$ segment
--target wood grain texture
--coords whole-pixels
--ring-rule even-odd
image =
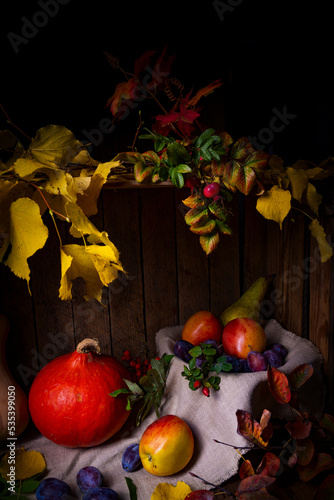
[[[151,351],[155,350],[155,335],[158,330],[167,326],[171,326],[179,324],[176,261],[175,228],[174,199],[174,190],[169,190],[157,188],[156,190],[140,190],[142,260],[144,292],[144,301],[147,342]]]
[[[332,349],[329,349],[333,334],[333,298],[331,295],[332,291],[333,271],[333,264],[332,260],[325,263],[321,263],[318,247],[316,240],[312,237],[310,241],[310,257],[309,261],[310,277],[310,296],[309,319],[309,338],[314,344],[318,346],[322,353],[324,358],[324,371],[328,380],[333,380],[333,376],[329,377],[329,375],[333,375],[332,356],[333,356]],[[321,221],[324,227],[326,233],[330,235],[332,221]]]
[[[105,190],[103,196],[104,228],[120,253],[120,259],[127,274],[120,273],[119,277],[110,284],[107,291],[107,296],[110,314],[110,327],[112,342],[112,354],[120,359],[124,349],[137,353],[142,348],[146,341],[145,308],[144,300],[140,220],[141,216],[139,209],[139,190],[120,191]]]
[[[235,198],[230,206],[231,211],[231,215],[229,219],[229,226],[232,230],[232,235],[220,235],[220,240],[217,249],[209,255],[210,273],[210,309],[212,313],[219,317],[223,310],[240,297],[240,265],[239,242],[239,223],[238,202]]]
[[[303,329],[303,283],[304,277],[303,273],[304,257],[304,217],[297,215],[293,221],[289,216],[284,221],[283,227],[284,249],[284,263],[282,280],[283,288],[283,297],[282,326],[298,335],[302,335]]]

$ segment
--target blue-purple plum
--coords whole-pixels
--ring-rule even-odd
[[[67,498],[71,493],[71,489],[67,483],[58,479],[50,477],[52,478],[46,478],[41,481],[36,491],[36,500],[53,500]]]
[[[91,490],[85,494],[82,498],[82,500],[118,500],[119,497],[117,493],[112,489],[105,487],[98,487]]]
[[[278,353],[282,358],[283,361],[287,355],[288,352],[286,348],[280,343],[274,343],[267,346],[267,350],[273,350],[273,351]]]
[[[102,485],[103,479],[101,472],[96,467],[92,466],[88,466],[81,468],[78,472],[76,476],[76,481],[79,488],[81,492],[85,493],[94,488]]]
[[[241,372],[246,373],[252,372],[252,371],[249,366],[246,359],[239,359],[240,366],[241,368]]]
[[[263,355],[266,359],[269,365],[270,365],[275,368],[278,368],[282,366],[283,364],[283,359],[278,353],[273,350],[267,350],[263,352]]]
[[[263,354],[257,351],[250,351],[247,357],[247,361],[248,365],[252,372],[254,372],[263,371],[267,369],[267,361]]]
[[[242,371],[240,361],[242,361],[238,358],[234,356],[226,355],[224,355],[226,359],[226,362],[231,364],[232,366],[232,371],[231,369],[229,373],[238,373]]]
[[[139,444],[132,444],[127,447],[124,452],[122,458],[122,465],[123,469],[129,472],[132,472],[136,470],[140,467],[142,466],[142,464],[139,453]]]
[[[192,358],[191,354],[189,354],[189,352],[194,346],[194,345],[187,341],[183,340],[179,340],[175,342],[174,347],[174,354],[180,359],[188,363]]]

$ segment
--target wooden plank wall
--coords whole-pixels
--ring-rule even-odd
[[[276,223],[265,220],[255,209],[256,198],[241,196],[233,201],[232,236],[223,237],[217,250],[207,258],[199,245],[198,237],[191,232],[184,221],[185,208],[181,200],[189,195],[189,190],[170,187],[128,189],[104,189],[99,201],[99,213],[91,219],[97,227],[106,231],[121,253],[121,261],[128,274],[121,276],[103,292],[103,305],[95,301],[86,302],[82,297],[84,287],[80,280],[75,284],[73,300],[68,302],[61,301],[58,297],[60,275],[59,240],[51,220],[45,215],[50,234],[45,248],[30,259],[32,296],[28,292],[26,283],[12,275],[4,265],[0,266],[0,311],[10,316],[11,330],[7,346],[9,365],[21,385],[27,390],[39,369],[56,356],[72,351],[81,339],[91,336],[99,338],[102,351],[120,358],[124,348],[138,354],[146,344],[153,352],[155,334],[160,328],[184,323],[190,315],[201,309],[209,309],[217,316],[260,276],[274,274],[275,278],[262,309],[264,319],[274,317],[286,328],[313,341],[321,350],[324,357],[324,370],[328,385],[328,407],[333,408],[333,298],[334,266],[332,262],[321,264],[315,241],[311,238],[303,215],[287,218],[281,231]],[[65,223],[59,221],[58,228],[63,242],[72,242]],[[329,237],[333,239],[333,219],[327,218],[322,221]]]

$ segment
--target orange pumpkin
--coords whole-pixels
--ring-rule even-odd
[[[29,393],[29,408],[31,417],[35,425],[42,435],[57,444],[69,447],[89,447],[96,446],[108,440],[120,430],[129,416],[130,411],[126,409],[126,397],[122,394],[115,398],[109,395],[115,390],[127,387],[123,379],[131,379],[129,372],[120,362],[108,355],[100,354],[100,348],[97,341],[93,339],[84,339],[73,353],[63,355],[56,358],[43,367],[34,380]]]

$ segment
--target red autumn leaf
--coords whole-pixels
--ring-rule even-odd
[[[318,488],[316,493],[315,500],[333,500],[334,498],[334,474],[330,474],[324,479]]]
[[[156,116],[156,120],[158,124],[160,124],[162,128],[166,128],[169,130],[174,123],[180,131],[189,137],[194,128],[191,124],[193,123],[195,119],[201,115],[195,110],[189,109],[186,108],[185,104],[181,102],[179,108],[179,112],[174,109],[169,113],[164,115],[160,115]]]
[[[154,66],[151,76],[156,89],[164,88],[166,79],[170,74],[172,65],[175,59],[176,55],[166,56],[167,50],[167,46],[165,46],[161,54],[157,60]]]
[[[146,70],[146,68],[150,66],[151,64],[152,58],[156,51],[152,50],[148,50],[138,58],[135,62],[134,69],[134,73],[136,77],[139,77],[142,72]]]
[[[296,445],[297,461],[299,465],[304,466],[308,465],[313,457],[314,455],[314,444],[313,440],[309,438],[304,438],[306,439],[300,439],[296,441]]]
[[[259,423],[255,420],[252,417],[247,411],[241,410],[237,410],[236,414],[238,423],[237,429],[237,433],[255,444],[263,448],[267,446],[269,443],[264,441],[261,435],[262,433],[262,429]]]
[[[269,440],[273,435],[273,427],[270,421],[271,416],[271,412],[269,410],[265,409],[264,409],[261,416],[260,420],[260,424],[262,431],[262,432],[261,436],[264,441],[269,441]]]
[[[308,364],[302,364],[298,366],[289,374],[288,378],[291,389],[295,390],[300,388],[312,375],[313,373],[313,369],[312,365]]]
[[[275,497],[269,494],[266,489],[262,489],[264,490],[250,491],[244,492],[239,495],[238,496],[238,500],[277,500],[277,497]]]
[[[272,394],[278,403],[283,404],[288,403],[291,398],[291,394],[288,381],[286,375],[277,369],[269,365],[267,372],[267,376],[268,380],[269,388]]]
[[[256,471],[257,474],[275,477],[276,474],[279,469],[280,465],[280,459],[274,454],[270,452],[266,452],[261,462]]]
[[[301,480],[305,482],[309,481],[322,471],[330,469],[334,466],[334,460],[329,454],[325,453],[317,453],[308,465],[304,467],[297,464],[297,472]]]
[[[312,425],[309,419],[308,420],[308,415],[303,415],[301,416],[297,416],[292,420],[288,421],[285,426],[286,428],[289,432],[291,436],[292,437],[296,439],[303,439],[308,438],[312,427]]]
[[[214,90],[222,85],[222,82],[219,80],[217,80],[199,90],[196,94],[188,103],[189,106],[195,106],[199,100],[203,97],[208,95],[212,93]]]
[[[204,490],[196,490],[187,494],[187,495],[184,500],[210,500],[214,499],[214,494],[212,491]]]
[[[248,460],[244,459],[242,463],[239,470],[239,476],[241,480],[245,478],[255,474],[255,472],[252,463]]]
[[[275,480],[275,478],[273,477],[268,476],[264,475],[253,475],[244,479],[239,483],[238,488],[238,494],[241,493],[249,491],[257,491],[267,487],[271,485]]]
[[[115,91],[112,97],[107,101],[107,107],[110,107],[110,111],[114,117],[120,110],[121,105],[124,100],[131,100],[134,96],[134,91],[137,86],[137,84],[134,78],[130,78],[128,81],[119,83],[116,87]]]

